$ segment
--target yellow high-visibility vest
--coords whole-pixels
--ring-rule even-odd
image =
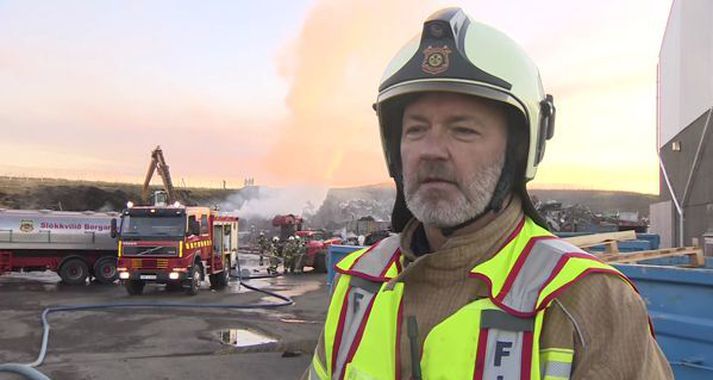
[[[525,216],[500,250],[490,259],[470,270],[470,276],[482,280],[490,290],[489,296],[467,304],[437,325],[426,335],[417,369],[422,379],[484,379],[491,380],[539,379],[554,380],[569,379],[574,352],[571,348],[550,348],[541,350],[539,344],[545,310],[561,292],[588,274],[599,272],[618,276],[630,284],[623,274],[584,251],[557,238]],[[324,328],[325,364],[315,354],[310,371],[310,379],[400,379],[400,342],[411,326],[401,315],[404,284],[399,282],[390,290],[385,284],[401,272],[403,260],[399,247],[399,236],[392,236],[369,248],[357,251],[344,258],[336,267],[340,275],[335,287]]]

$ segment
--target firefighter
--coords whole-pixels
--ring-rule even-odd
[[[307,249],[306,244],[306,240],[299,237],[300,236],[295,236],[296,243],[296,250],[294,262],[295,262],[294,271],[296,273],[303,273],[304,263],[304,258],[306,254]]]
[[[264,256],[268,254],[271,250],[271,245],[270,241],[266,238],[264,232],[260,232],[257,243],[259,251],[259,264],[261,267],[264,263]]]
[[[288,240],[283,249],[284,271],[290,273],[294,272],[295,266],[295,260],[298,253],[299,247],[298,248],[299,242],[295,236],[289,236]]]
[[[554,129],[554,99],[544,93],[537,67],[518,45],[500,31],[472,20],[459,7],[437,11],[425,21],[421,34],[399,52],[386,69],[375,105],[387,165],[396,185],[396,199],[392,216],[393,234],[369,248],[356,251],[339,262],[326,321],[306,377],[313,379],[649,379],[672,379],[671,369],[657,344],[649,324],[645,304],[627,278],[616,269],[549,233],[533,206],[525,186],[533,178]]]
[[[269,266],[267,270],[269,274],[277,274],[278,272],[277,270],[280,262],[279,251],[279,239],[276,235],[272,240],[272,241],[269,247],[269,253],[268,258]]]

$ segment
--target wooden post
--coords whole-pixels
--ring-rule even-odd
[[[614,240],[606,242],[605,251],[605,253],[609,254],[612,253],[619,253],[618,245],[616,240]]]

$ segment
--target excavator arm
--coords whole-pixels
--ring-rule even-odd
[[[151,160],[145,179],[142,191],[142,197],[144,202],[149,202],[149,188],[150,182],[155,172],[162,178],[163,184],[168,196],[169,203],[172,203],[178,200],[176,192],[173,186],[172,180],[170,175],[169,166],[167,165],[160,146],[156,146],[158,147],[152,151]]]

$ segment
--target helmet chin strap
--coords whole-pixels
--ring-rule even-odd
[[[441,233],[447,238],[457,231],[474,223],[479,220],[485,215],[492,211],[496,213],[502,210],[504,202],[513,189],[513,179],[512,160],[510,159],[510,155],[507,155],[501,174],[490,201],[486,208],[481,212],[473,217],[459,224],[452,226],[440,228]]]

